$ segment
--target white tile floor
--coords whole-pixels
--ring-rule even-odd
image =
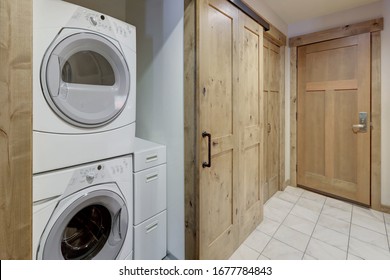
[[[324,260],[354,260],[369,259],[373,260],[384,259],[390,260],[390,215],[327,197],[295,187],[287,187],[285,191],[276,193],[264,206],[264,217],[263,221],[230,258],[235,260],[260,259],[283,260],[294,259],[311,260],[315,259]]]

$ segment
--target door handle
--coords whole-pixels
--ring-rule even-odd
[[[268,134],[272,132],[271,131],[272,127],[270,123],[268,123],[267,126],[267,130]]]
[[[209,169],[211,166],[211,134],[204,131],[202,134],[202,138],[208,137],[208,162],[204,162],[202,163],[202,167],[204,168],[208,167]]]
[[[360,112],[359,115],[359,124],[356,124],[352,125],[352,129],[354,133],[363,132],[367,132],[367,112]]]

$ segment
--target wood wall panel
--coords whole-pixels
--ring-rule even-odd
[[[31,259],[32,239],[32,156],[31,152],[32,132],[32,0],[26,0],[15,1],[9,0],[1,0],[0,5],[0,105],[0,225],[0,259]]]

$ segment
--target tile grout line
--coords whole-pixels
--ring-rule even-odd
[[[387,240],[389,251],[390,253],[390,240],[389,231],[387,229],[386,217],[385,217],[384,213],[382,213],[384,222],[385,229]]]
[[[307,244],[304,252],[304,255],[303,258],[306,254],[306,252],[311,240],[312,240],[314,232],[318,224],[318,222],[320,218],[322,212],[326,202],[327,198],[326,198],[323,204],[320,212],[317,219],[312,232],[310,236],[309,240]]]
[[[352,204],[351,214],[350,223],[349,229],[348,240],[347,251],[346,260],[348,260],[349,251],[350,245],[351,234],[352,226],[352,222],[354,210],[354,205]]]
[[[286,219],[288,217],[292,210],[295,206],[298,201],[302,196],[303,192],[298,196],[298,198],[296,202],[295,202],[290,210],[286,216],[275,231],[272,235],[271,238],[264,247],[261,253],[260,252],[260,256],[264,254],[263,253],[267,246],[268,246],[272,239],[274,239],[274,236],[281,226]],[[284,243],[286,245],[291,247],[292,248],[291,246],[275,238],[277,240],[280,242]],[[285,192],[285,191],[286,190],[282,191]],[[268,258],[267,255],[266,257]]]

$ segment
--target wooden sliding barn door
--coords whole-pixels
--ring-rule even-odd
[[[370,33],[359,35],[303,46],[298,48],[298,179],[298,184],[336,196],[355,201],[370,206],[370,117],[371,113],[370,104]]]
[[[261,222],[263,215],[262,183],[264,183],[264,115],[262,92],[262,56],[263,34],[262,27],[226,0],[203,0],[198,2],[198,44],[197,125],[197,155],[198,161],[197,172],[198,181],[199,241],[199,259],[227,259],[232,255],[239,245]]]
[[[240,131],[239,174],[239,194],[240,202],[239,206],[240,234],[240,241],[243,241],[258,225],[261,221],[263,216],[263,204],[262,187],[264,183],[264,150],[264,136],[262,127],[264,127],[264,99],[262,95],[262,60],[263,30],[261,26],[244,14],[240,12],[239,23],[239,98],[240,121],[239,123]]]
[[[265,37],[263,46],[264,50],[264,94],[266,106],[266,156],[266,184],[264,190],[264,201],[268,200],[274,194],[279,190],[280,184],[279,172],[280,172],[280,111],[281,79],[282,79],[280,70],[281,60],[281,48]]]
[[[199,259],[226,259],[233,253],[238,244],[238,181],[239,129],[238,92],[237,83],[239,70],[238,65],[238,10],[224,0],[204,0],[199,2],[199,58],[198,127],[197,131],[199,167]]]

